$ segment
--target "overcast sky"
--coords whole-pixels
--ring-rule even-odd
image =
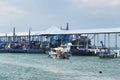
[[[66,27],[66,22],[69,22],[70,29],[81,29],[86,28],[84,29],[107,27],[120,27],[120,0],[0,0],[0,33],[3,32],[12,32],[13,28],[14,27],[15,27],[17,32],[28,31],[29,28],[31,27],[33,31],[40,31],[49,27],[53,26]]]

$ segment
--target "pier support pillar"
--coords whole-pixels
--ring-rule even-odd
[[[95,45],[96,41],[96,34],[94,34],[94,46],[96,46],[96,43]]]
[[[110,33],[108,33],[108,48],[110,48]]]
[[[117,49],[117,33],[115,33],[115,49]]]
[[[106,47],[106,32],[104,35],[104,47]]]
[[[99,47],[99,34],[97,34],[97,47]]]

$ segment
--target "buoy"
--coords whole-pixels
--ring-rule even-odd
[[[99,71],[100,75],[102,72],[103,71]]]

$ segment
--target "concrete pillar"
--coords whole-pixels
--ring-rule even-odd
[[[99,45],[99,34],[97,34],[97,48]]]
[[[110,33],[108,33],[108,48],[110,48]]]
[[[96,44],[96,37],[95,39],[96,35],[95,33],[94,35],[94,45],[96,46],[95,42]]]
[[[106,47],[106,32],[104,35],[104,47]]]
[[[115,47],[117,50],[118,45],[117,47],[117,33],[115,33]]]

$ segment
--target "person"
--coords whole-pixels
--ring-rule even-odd
[[[67,45],[67,51],[69,52],[72,45],[72,43],[70,41]]]
[[[21,44],[23,49],[26,49],[26,42],[24,41],[23,40]]]
[[[52,50],[54,49],[50,48],[49,56],[47,57],[56,58],[57,57],[57,53]]]

